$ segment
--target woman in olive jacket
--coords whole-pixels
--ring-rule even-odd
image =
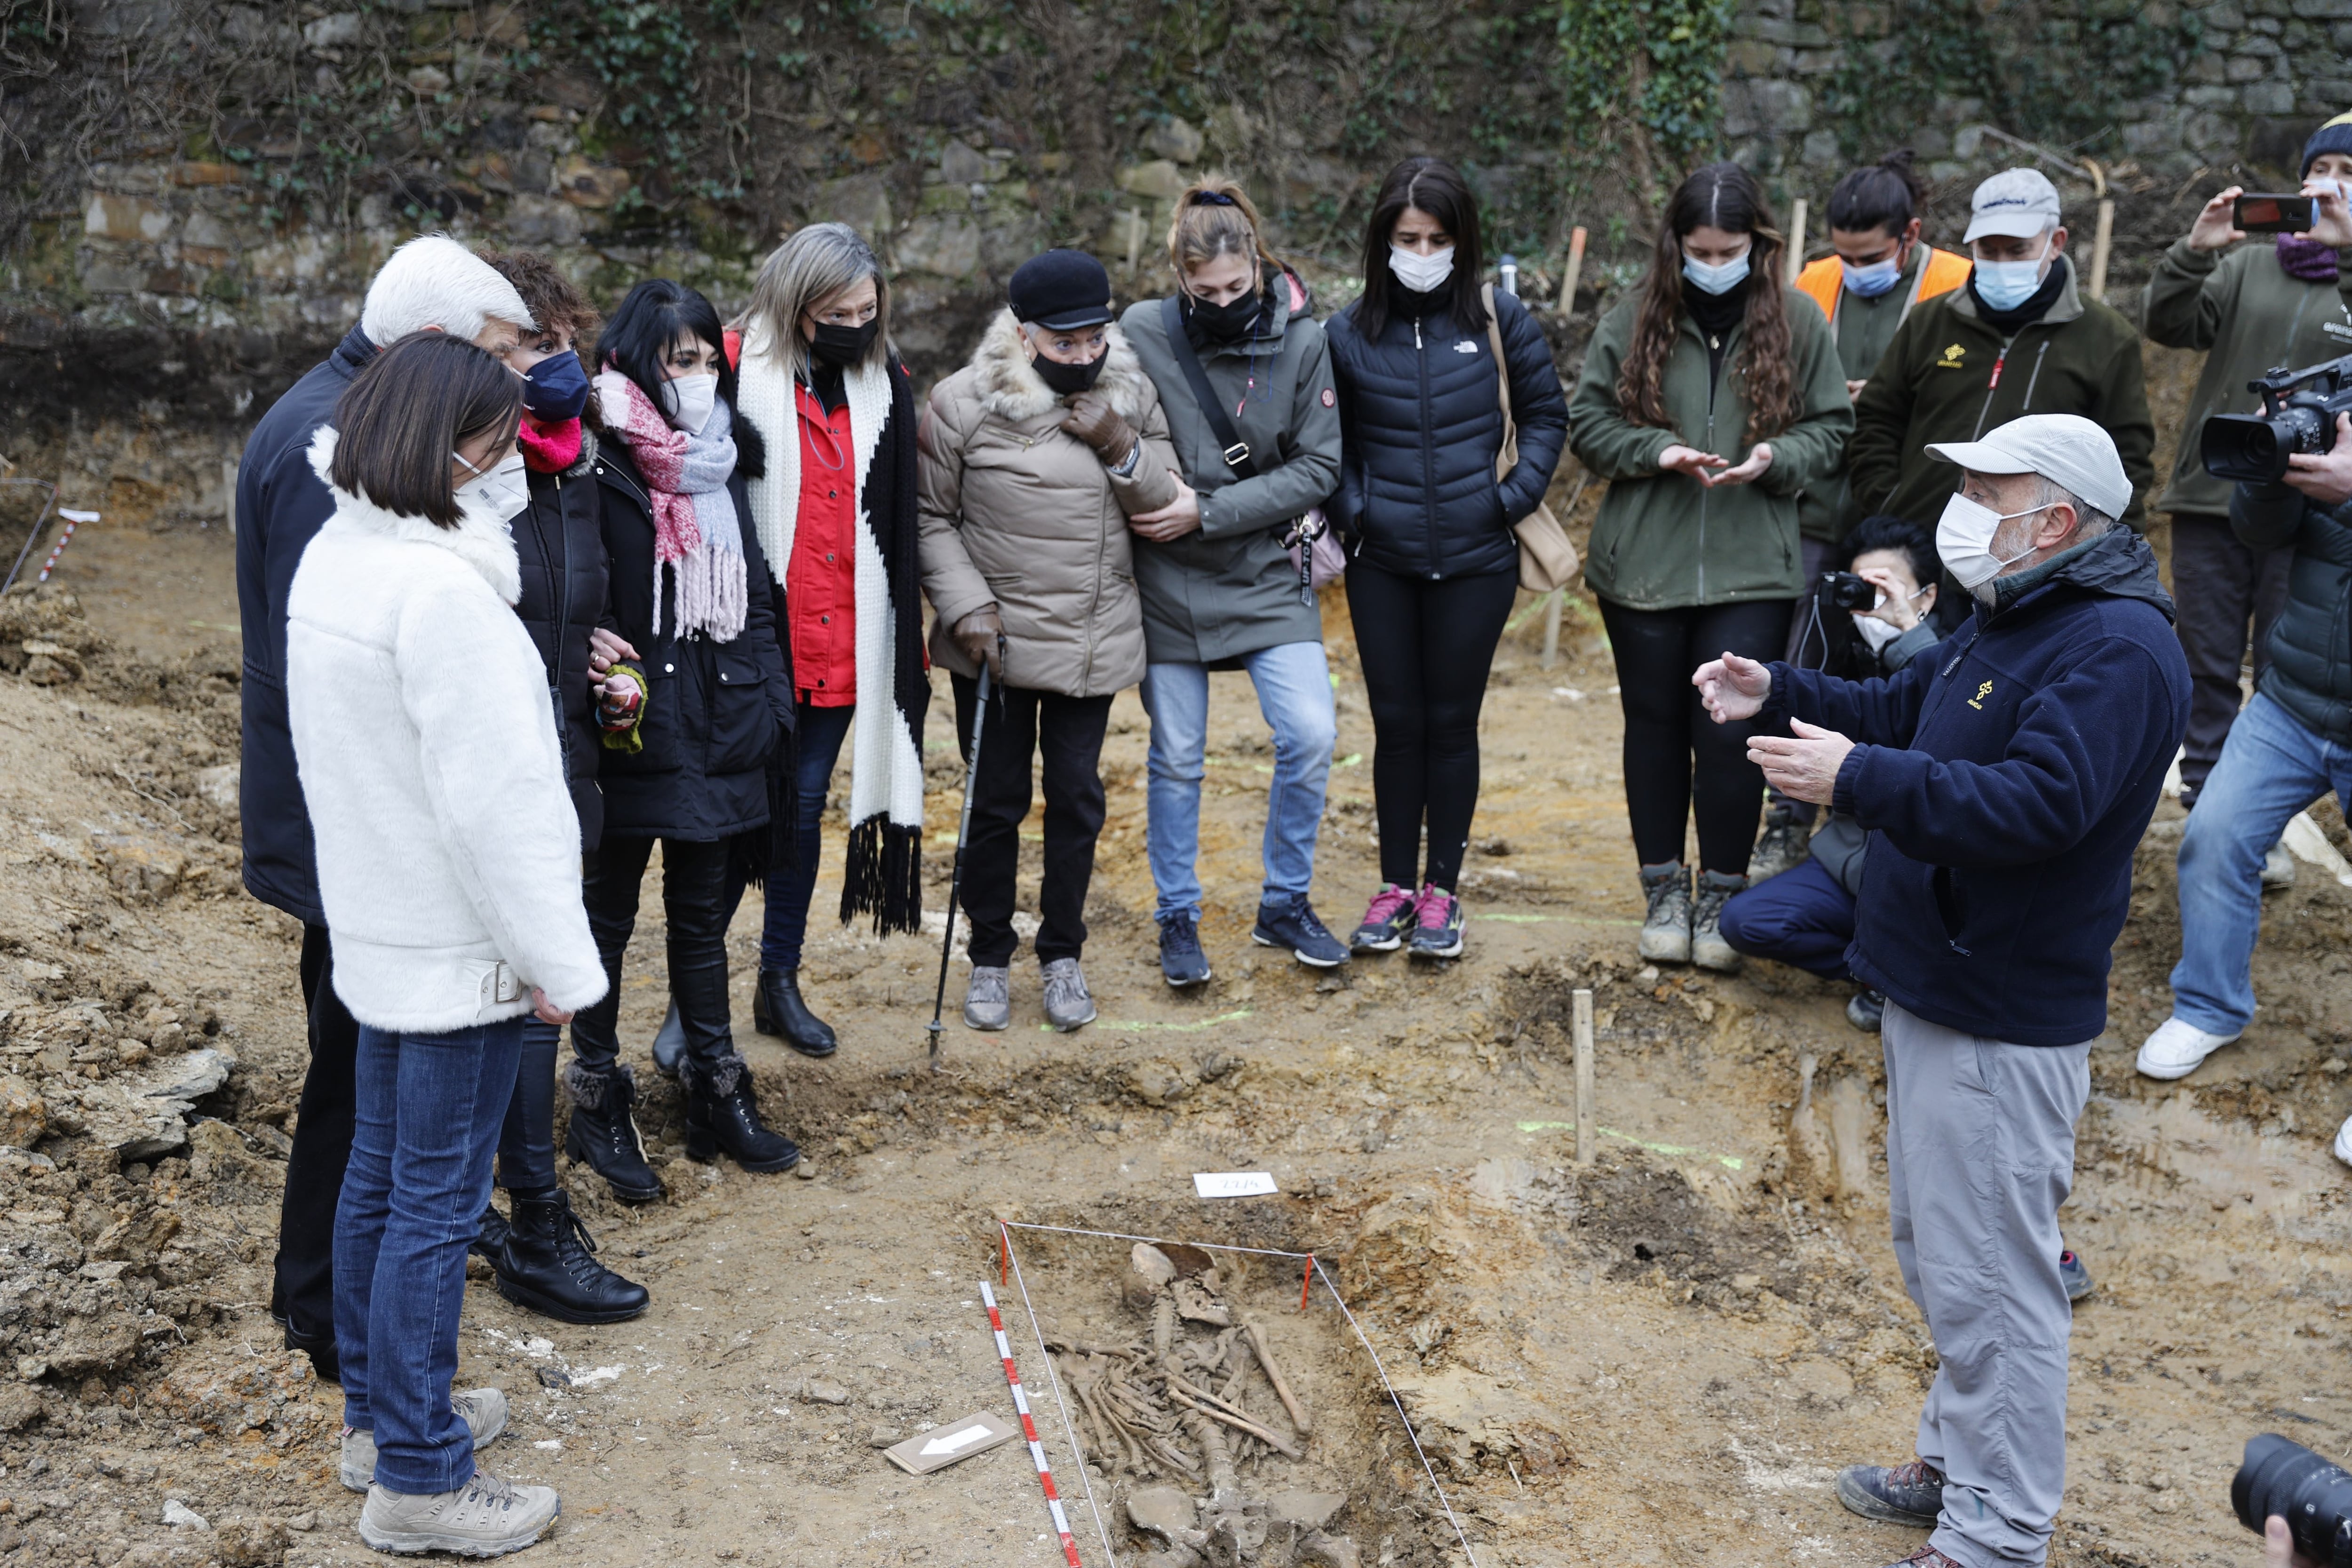
[[[1811,482],[1835,468],[1854,422],[1839,357],[1818,305],[1780,280],[1783,244],[1752,175],[1727,162],[1698,169],[1674,194],[1644,283],[1599,323],[1570,406],[1570,447],[1592,472],[1609,481],[1584,569],[1599,600],[1617,666],[1624,719],[1623,775],[1647,912],[1639,947],[1643,958],[1733,971],[1740,959],[1717,929],[1722,903],[1743,888],[1764,795],[1761,771],[1747,760],[1748,725],[1711,723],[1689,684],[1697,666],[1727,651],[1767,661],[1783,653],[1792,605],[1802,589],[1798,499]],[[1702,874],[1695,905],[1682,851],[1695,807]]]

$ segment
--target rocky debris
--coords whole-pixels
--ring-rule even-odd
[[[216,1529],[215,1549],[219,1568],[278,1568],[285,1560],[288,1542],[287,1526],[272,1520],[231,1520],[225,1521]]]
[[[206,1519],[184,1503],[175,1499],[165,1501],[162,1513],[163,1522],[168,1526],[208,1531],[211,1527]]]
[[[1556,1416],[1530,1397],[1463,1367],[1451,1366],[1397,1384],[1397,1391],[1419,1434],[1423,1448],[1433,1461],[1447,1466],[1458,1479],[1479,1475],[1483,1459],[1515,1467],[1520,1475],[1548,1473],[1563,1468],[1569,1460]]]
[[[55,584],[19,584],[0,597],[0,669],[21,676],[35,684],[53,686],[80,681],[87,675],[89,658],[108,650],[111,644],[85,619],[78,597]]]
[[[189,1143],[185,1120],[197,1101],[223,1088],[237,1060],[226,1047],[211,1047],[162,1061],[149,1071],[103,1084],[58,1091],[50,1120],[61,1126],[60,1108],[79,1105],[76,1131],[85,1132],[98,1145],[115,1151],[123,1161],[149,1161],[184,1150]]]

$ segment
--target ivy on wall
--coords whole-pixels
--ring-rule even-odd
[[[1590,169],[1620,154],[1624,132],[1642,137],[1663,163],[1679,167],[1700,160],[1717,147],[1722,114],[1721,88],[1735,0],[1561,0],[1556,28],[1571,154]]]

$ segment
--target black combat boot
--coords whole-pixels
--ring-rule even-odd
[[[492,1203],[487,1205],[479,1222],[477,1235],[469,1245],[469,1252],[494,1265],[498,1262],[510,1228],[507,1219]]]
[[[570,1205],[568,1194],[558,1187],[541,1194],[513,1194],[514,1220],[495,1266],[499,1293],[520,1306],[562,1321],[583,1324],[615,1323],[643,1314],[650,1300],[646,1289],[606,1268],[594,1258],[595,1243]]]
[[[564,1081],[574,1103],[564,1149],[570,1158],[586,1163],[608,1183],[615,1197],[625,1203],[646,1203],[665,1197],[666,1189],[645,1158],[643,1144],[630,1110],[636,1098],[632,1068],[618,1063],[607,1073],[588,1072],[575,1062],[565,1069]]]
[[[795,970],[761,969],[753,995],[753,1023],[759,1032],[782,1037],[795,1051],[812,1058],[826,1058],[836,1052],[837,1041],[834,1029],[811,1011],[801,995]]]
[[[799,1147],[789,1138],[766,1127],[760,1115],[751,1073],[741,1057],[732,1051],[714,1061],[688,1060],[681,1075],[688,1093],[686,1147],[689,1159],[709,1163],[722,1151],[747,1171],[761,1173],[788,1171],[801,1159]]]

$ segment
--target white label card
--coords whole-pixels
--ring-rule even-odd
[[[1280,1191],[1270,1173],[1197,1173],[1193,1177],[1197,1195],[1202,1198],[1223,1198],[1272,1194]]]

